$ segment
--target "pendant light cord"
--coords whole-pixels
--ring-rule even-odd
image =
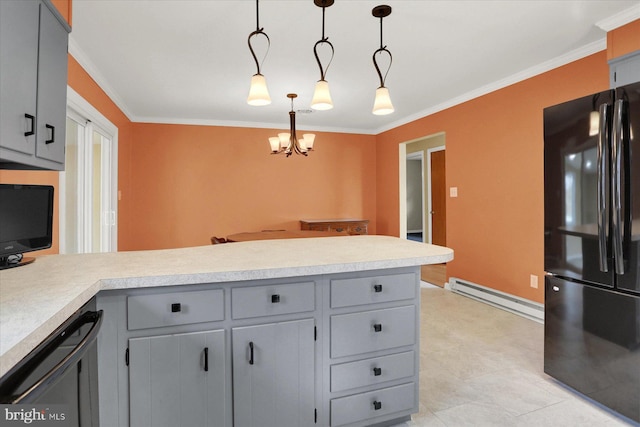
[[[270,47],[270,40],[267,34],[264,32],[264,28],[260,28],[259,21],[259,11],[258,0],[256,0],[256,30],[250,33],[248,37],[248,45],[253,58],[256,65],[258,75],[262,74],[261,73],[261,66],[264,61],[265,60]],[[265,37],[267,41],[267,49],[264,56],[261,61],[259,61],[252,46],[252,37],[261,35]]]

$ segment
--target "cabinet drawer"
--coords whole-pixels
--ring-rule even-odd
[[[415,305],[394,308],[331,316],[331,346],[330,351],[333,358],[359,354],[414,344],[416,323],[415,316]]]
[[[160,294],[131,296],[127,297],[127,311],[128,329],[132,330],[189,324],[203,322],[220,321],[224,319],[224,290],[218,289],[216,290],[164,293]]]
[[[387,356],[373,358],[335,365],[331,366],[331,392],[342,391],[359,387],[373,385],[385,382],[413,376],[415,373],[415,351],[409,351]]]
[[[330,293],[331,291],[331,307],[335,308],[410,299],[415,298],[418,285],[417,276],[413,273],[405,273],[401,274],[349,279],[339,279],[331,280]]]
[[[311,311],[315,310],[315,286],[314,282],[305,282],[303,283],[298,283],[264,286],[233,288],[231,292],[232,318],[237,319],[295,313]]]
[[[331,412],[331,426],[338,426],[365,420],[385,415],[406,411],[417,410],[416,405],[416,393],[415,382],[401,385],[331,400],[330,408]]]

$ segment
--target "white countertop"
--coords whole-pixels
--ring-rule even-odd
[[[9,369],[25,356],[70,316],[101,290],[181,285],[292,277],[412,266],[447,262],[453,259],[453,251],[448,248],[409,241],[393,237],[365,235],[359,236],[252,241],[177,249],[93,254],[39,256],[33,264],[0,271],[0,376],[4,375]]]

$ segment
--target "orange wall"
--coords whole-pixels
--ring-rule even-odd
[[[448,264],[447,275],[464,279],[539,302],[543,302],[543,108],[552,105],[608,88],[608,69],[605,51],[421,119],[379,135],[377,140],[378,232],[382,234],[399,235],[398,193],[398,144],[439,132],[446,132],[446,187],[458,187],[458,198],[447,198],[447,245],[455,250],[455,260]],[[529,287],[530,274],[539,275],[539,289]]]
[[[316,132],[315,151],[307,157],[297,156],[270,155],[268,140],[277,131],[268,129],[156,124],[134,124],[134,144],[132,148],[132,191],[133,203],[132,216],[121,215],[120,222],[129,222],[133,237],[125,249],[143,249],[181,247],[210,244],[211,235],[224,236],[237,232],[270,229],[299,229],[299,219],[310,218],[360,217],[370,219],[373,233],[376,223],[375,136]],[[277,256],[304,256],[304,254],[277,254]]]
[[[632,21],[632,22],[607,33],[607,59],[610,60],[622,56],[640,49],[640,19]]]

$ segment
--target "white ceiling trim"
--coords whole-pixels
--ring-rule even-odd
[[[134,122],[138,121],[118,94],[110,85],[94,64],[88,57],[75,41],[73,37],[73,33],[71,33],[69,39],[69,53],[83,68],[89,75],[127,117],[130,121]]]
[[[640,1],[638,5],[637,5],[622,11],[606,19],[596,22],[596,26],[608,32],[627,24],[640,18]]]

